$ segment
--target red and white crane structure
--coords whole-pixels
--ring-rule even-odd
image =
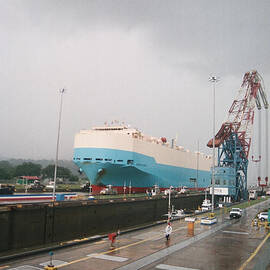
[[[269,106],[265,92],[262,78],[257,71],[254,70],[249,72],[245,73],[241,87],[229,110],[227,121],[223,123],[219,131],[215,136],[215,147],[218,147],[218,165],[215,169],[217,177],[228,189],[228,195],[233,196],[235,200],[247,197],[247,175],[248,159],[251,145],[255,108],[259,109],[259,128],[261,128],[260,119],[260,112],[263,106],[266,112],[266,121],[265,125],[266,135],[266,173],[265,180],[267,185],[268,179],[268,108]],[[258,163],[261,159],[261,138],[259,138],[259,156]],[[213,148],[213,138],[208,142],[207,146]],[[257,180],[261,181],[261,175],[259,175]],[[218,166],[223,169],[218,170]],[[227,170],[223,168],[229,168]]]
[[[259,74],[258,74],[261,84],[259,90],[259,95],[257,95],[256,99],[256,103],[258,111],[258,129],[259,133],[258,140],[258,159],[254,159],[254,156],[252,156],[252,161],[257,162],[258,162],[258,185],[262,187],[267,186],[268,184],[268,163],[269,159],[268,152],[268,111],[269,105],[266,94],[265,95],[263,80]],[[261,170],[262,150],[262,131],[261,110],[263,106],[265,110],[265,150],[266,148],[265,155],[265,184],[261,184],[262,177]]]

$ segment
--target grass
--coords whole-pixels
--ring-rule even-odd
[[[245,202],[235,205],[231,207],[230,208],[230,209],[234,207],[237,207],[243,209],[251,206],[261,202],[265,201],[269,199],[270,198],[266,197],[264,198],[260,198],[256,200],[251,200],[247,202]]]
[[[57,184],[58,189],[63,189],[68,190],[77,189],[75,190],[81,189],[81,186],[78,184]]]
[[[125,194],[108,195],[92,195],[97,199],[116,199],[133,198],[139,198],[146,197],[146,194],[144,193],[137,193],[135,194],[127,194],[123,195]],[[88,196],[88,195],[89,194],[85,195]]]
[[[251,206],[267,200],[270,198],[268,197],[264,197],[266,198],[260,198],[256,200],[244,201],[246,202],[238,203],[237,205],[237,203],[229,207],[224,207],[217,210],[216,213],[218,215],[222,215],[222,214],[230,212],[232,208],[237,208],[244,209]],[[202,213],[197,216],[205,215],[207,213]]]
[[[56,191],[65,191],[76,190],[80,190],[81,188],[82,187],[78,184],[57,184]],[[15,185],[16,192],[25,192],[25,187],[24,185],[16,184]],[[48,192],[52,191],[52,189],[46,189],[46,192]]]
[[[256,200],[252,200],[243,202],[238,204],[235,204],[229,207],[220,208],[220,210],[218,214],[221,214],[222,212],[226,213],[230,212],[232,208],[237,208],[244,209],[251,206],[267,200],[270,198],[268,197],[264,197],[266,198],[260,198]]]

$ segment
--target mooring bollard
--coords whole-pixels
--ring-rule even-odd
[[[57,270],[57,269],[53,264],[53,258],[52,260],[53,256],[53,252],[51,250],[49,253],[50,258],[50,262],[49,265],[45,266],[45,268],[43,269],[48,270]]]

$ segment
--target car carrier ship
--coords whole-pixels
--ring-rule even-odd
[[[197,188],[202,189],[210,186],[211,176],[211,170],[212,157],[199,152],[193,152],[186,150],[181,146],[177,146],[174,138],[170,144],[165,137],[157,138],[145,135],[137,129],[124,125],[110,126],[106,125],[99,127],[94,127],[89,130],[82,130],[75,135],[73,161],[78,166],[80,171],[85,173],[91,183],[93,192],[96,193],[102,188],[107,185],[111,185],[120,192],[132,189],[132,192],[143,192],[157,184],[161,190],[171,187],[182,187]]]

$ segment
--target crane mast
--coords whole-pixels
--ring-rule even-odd
[[[248,160],[252,137],[252,131],[254,120],[254,115],[256,106],[259,111],[262,109],[262,103],[267,112],[269,106],[264,89],[262,78],[256,70],[245,73],[241,87],[238,92],[237,96],[233,102],[229,110],[227,121],[223,123],[220,129],[215,136],[215,143],[214,147],[218,147],[218,165],[215,169],[215,194],[230,197],[237,201],[241,199],[247,199],[247,178]],[[211,148],[213,147],[213,138],[208,142],[207,146]],[[268,168],[266,168],[266,181],[268,181]],[[266,132],[268,132],[268,123],[266,123]],[[268,153],[268,140],[266,143]],[[266,154],[267,163],[268,161],[268,154]],[[267,133],[266,139],[267,141],[268,134]],[[260,159],[261,153],[260,152],[259,157]]]

